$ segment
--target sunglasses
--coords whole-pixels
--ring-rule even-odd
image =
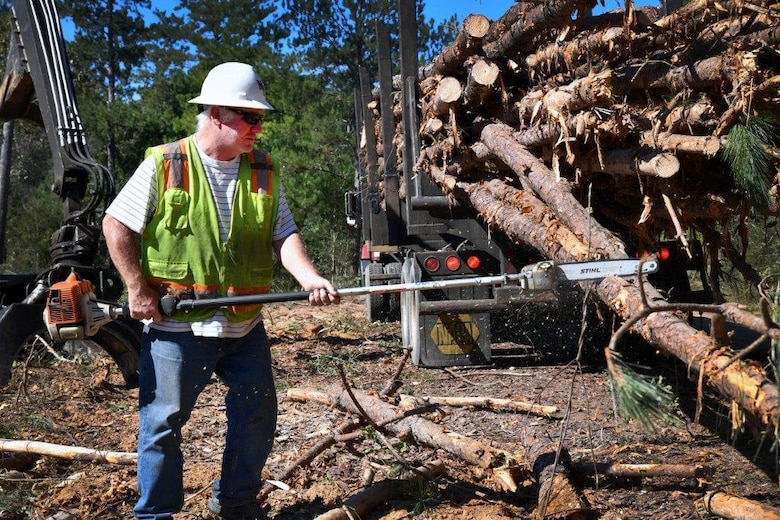
[[[264,116],[263,114],[257,114],[259,113],[245,111],[231,107],[225,107],[226,109],[239,115],[248,125],[253,126],[257,125],[258,123],[262,123]]]

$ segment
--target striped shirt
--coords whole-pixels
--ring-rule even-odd
[[[154,158],[150,156],[143,161],[105,212],[110,215],[136,233],[141,234],[153,216],[157,208],[158,194]],[[214,160],[197,149],[217,207],[221,240],[226,242],[229,232],[233,200],[240,163],[240,157],[227,161]],[[192,331],[196,336],[219,337],[240,337],[244,335],[263,319],[261,315],[249,321],[234,323],[227,320],[223,312],[219,311],[213,317],[201,322],[185,322],[167,319],[156,323],[149,321],[145,322],[146,326],[173,332],[181,332]],[[280,187],[278,209],[273,234],[273,241],[282,240],[299,231]]]

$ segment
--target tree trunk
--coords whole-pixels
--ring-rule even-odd
[[[494,62],[484,59],[479,59],[470,67],[466,86],[464,90],[464,101],[472,108],[486,104],[488,100],[493,93],[493,88],[499,77],[499,68]]]
[[[568,452],[563,449],[557,450],[555,446],[545,441],[534,443],[529,450],[527,456],[528,460],[533,462],[532,473],[539,486],[536,516],[540,518],[546,518],[583,519],[587,518],[586,513],[591,510],[584,497],[574,484],[570,477],[570,458]]]
[[[642,149],[613,149],[603,153],[601,158],[592,157],[582,165],[584,170],[592,172],[604,172],[612,174],[636,176],[637,175],[664,178],[672,177],[680,171],[680,164],[678,160],[673,154],[660,152],[653,149],[640,148]]]
[[[459,199],[472,206],[485,220],[488,224],[501,230],[511,239],[519,243],[525,243],[541,251],[546,251],[550,258],[559,261],[574,258],[583,260],[589,257],[589,250],[555,215],[547,206],[527,191],[510,187],[498,180],[479,183],[471,183],[459,181],[440,170],[431,168],[430,172],[432,178]]]
[[[526,178],[533,189],[569,229],[585,243],[589,243],[596,256],[612,258],[623,258],[627,256],[623,245],[613,234],[598,224],[569,191],[567,183],[558,181],[552,171],[539,159],[514,140],[512,129],[506,125],[492,124],[484,128],[481,135],[483,143],[490,149],[492,153],[516,172],[519,177]]]
[[[462,88],[459,80],[453,77],[445,77],[439,82],[429,106],[429,112],[435,116],[447,115],[451,106],[461,99],[462,92]]]

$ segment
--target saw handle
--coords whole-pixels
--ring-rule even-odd
[[[161,312],[165,316],[171,316],[176,312],[177,308],[177,299],[173,296],[167,295],[161,297],[158,305]]]
[[[296,292],[266,293],[208,299],[188,299],[180,300],[174,296],[168,295],[161,297],[159,304],[159,309],[164,316],[172,316],[178,311],[187,311],[195,309],[224,307],[230,305],[244,305],[287,302],[308,300],[311,293],[307,291],[300,291]],[[343,295],[346,291],[342,290],[338,294]]]

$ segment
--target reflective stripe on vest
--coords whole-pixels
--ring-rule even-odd
[[[189,193],[189,168],[185,142],[183,140],[178,143],[170,143],[166,145],[163,154],[166,189],[180,188]],[[255,150],[248,154],[252,177],[252,193],[272,194],[273,182],[273,163],[266,160],[267,154],[260,152],[262,160],[255,160]]]

